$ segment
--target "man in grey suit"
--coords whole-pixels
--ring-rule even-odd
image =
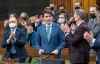
[[[91,30],[92,31],[93,31],[95,37],[97,35],[99,30],[100,30],[100,23],[98,23],[97,16],[96,14],[98,14],[96,8],[97,7],[90,7],[88,20],[88,25]]]

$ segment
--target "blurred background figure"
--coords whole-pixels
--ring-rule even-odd
[[[23,26],[25,26],[27,24],[28,20],[28,14],[26,12],[22,12],[19,17],[19,23]]]
[[[55,5],[52,3],[50,3],[49,6],[53,15],[56,16],[56,10],[57,12]]]
[[[64,5],[63,7],[62,5],[58,7],[58,14],[65,11]]]
[[[74,3],[74,10],[78,10],[81,9],[81,6],[79,2],[75,2],[77,3]]]
[[[81,7],[80,2],[76,2],[75,4],[74,2],[74,7],[73,11],[74,15],[79,11],[83,11],[83,9]]]
[[[97,22],[96,15],[96,7],[90,7],[89,13],[88,24],[92,31],[94,32],[94,30],[96,26]]]
[[[95,11],[97,11],[95,6],[91,6],[93,7],[90,7],[88,20],[88,25],[91,30],[94,34],[94,36],[95,38],[98,34],[100,30],[100,23],[97,22],[97,14],[96,16],[97,12]]]
[[[66,18],[65,14],[62,13],[58,15],[57,23],[58,23],[62,31],[64,31],[64,26],[67,21]]]
[[[28,17],[29,18],[27,13],[26,12],[22,12],[19,17],[18,20],[18,27],[24,31],[25,33],[27,29],[26,29],[28,21]]]

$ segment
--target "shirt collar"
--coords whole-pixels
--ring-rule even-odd
[[[13,31],[15,33],[16,32],[16,28],[12,28],[10,29],[12,33]]]

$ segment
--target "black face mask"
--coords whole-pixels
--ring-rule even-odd
[[[54,10],[54,7],[51,7],[51,10]]]
[[[80,7],[75,7],[75,9],[80,9]]]
[[[96,18],[96,15],[94,14],[90,14],[91,19],[92,18]]]
[[[35,23],[32,23],[33,30],[35,30]]]

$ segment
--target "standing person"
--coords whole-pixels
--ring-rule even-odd
[[[95,31],[94,30],[97,24],[96,13],[96,7],[90,7],[88,20],[88,25],[91,29],[94,33]],[[96,29],[96,31],[97,31],[97,30]]]
[[[97,36],[100,30],[100,23],[98,23],[97,18],[97,14],[96,16],[97,12],[96,7],[92,6],[91,8],[90,6],[90,11],[88,21],[88,25],[90,29],[91,27],[92,33],[93,31],[95,38]]]
[[[96,21],[91,21],[91,25],[93,22],[97,22],[90,26],[93,27],[92,31],[94,32],[92,34],[87,32],[84,33],[84,39],[86,39],[89,43],[90,41],[90,44],[91,48],[95,50],[96,52],[96,64],[100,64],[100,23],[97,21],[99,21],[98,18],[99,17],[98,14],[99,16],[98,9],[96,11],[95,7],[92,7],[90,11],[92,12],[91,17],[92,15],[92,19],[96,19]],[[94,25],[95,25],[95,26],[94,27]]]
[[[58,25],[59,24],[54,23],[53,21],[53,17],[52,13],[48,12],[44,12],[43,15],[43,22],[44,22],[37,30],[37,41],[39,49],[39,53],[40,55],[45,54],[53,54],[57,56],[58,58],[60,55],[60,51],[63,47],[64,43],[64,33],[63,33]],[[57,62],[57,64],[62,64],[59,62]]]
[[[96,18],[96,7],[90,7],[89,14],[89,19],[88,17],[89,21],[88,24],[91,28],[93,30],[95,28],[97,19]]]
[[[79,2],[76,2],[74,5],[74,11],[73,9],[74,15],[77,11],[82,10],[81,6]]]
[[[94,38],[92,33],[88,32],[85,32],[84,35],[84,39],[85,39],[89,42],[90,42],[91,49],[92,47],[96,52],[96,56],[97,60],[96,58],[96,64],[100,64],[100,30],[98,34],[96,37],[97,38]]]
[[[49,6],[51,10],[51,12],[54,16],[55,18],[57,10],[56,9],[55,5],[52,3],[50,3]]]
[[[25,48],[24,48],[26,37],[25,39],[25,34],[22,30],[17,27],[17,19],[15,18],[10,18],[9,21],[8,25],[9,23],[9,29],[5,30],[4,35],[2,46],[2,47],[7,49],[6,54],[7,55],[5,55],[8,60],[9,57],[12,61],[12,59],[17,59],[18,62],[24,62],[27,55],[26,56]]]
[[[28,14],[26,12],[22,12],[19,17],[18,20],[18,27],[24,31],[25,33],[26,31],[26,29],[28,21]]]
[[[83,11],[79,11],[77,12],[76,12],[75,16],[74,14],[75,21],[77,28],[76,28],[72,38],[70,38],[71,46],[70,50],[71,48],[71,64],[88,64],[89,60],[89,47],[90,49],[89,44],[83,37],[84,32],[89,31],[91,30],[88,28],[88,24],[84,21],[84,12]]]

